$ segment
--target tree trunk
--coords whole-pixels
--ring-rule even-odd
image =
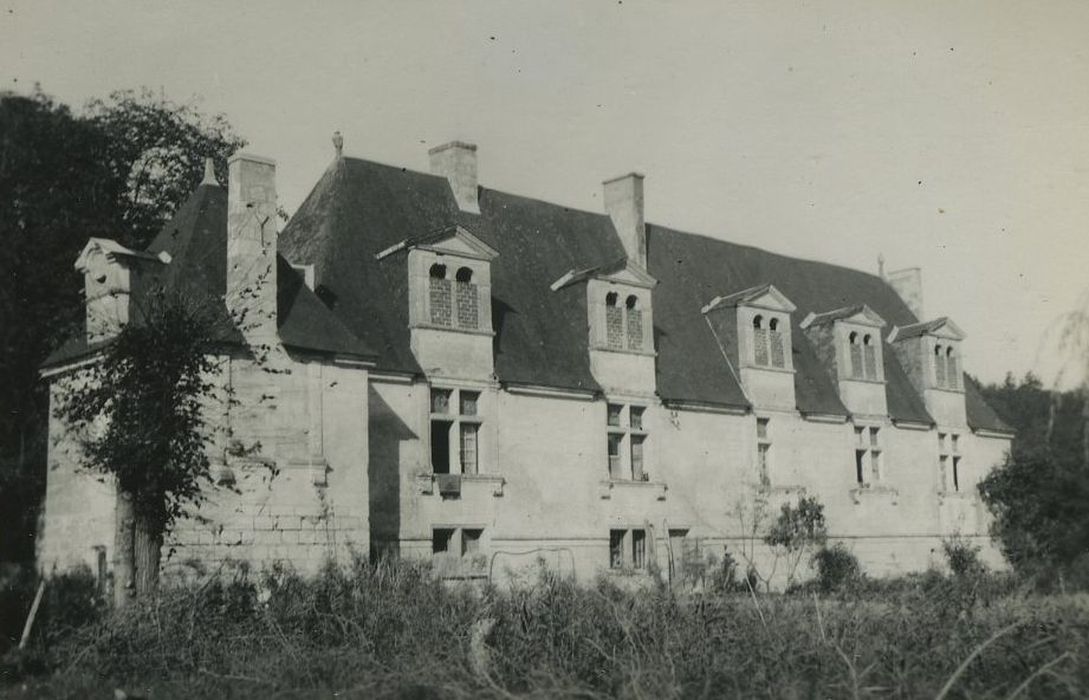
[[[135,526],[134,505],[132,494],[117,486],[115,523],[114,566],[114,604],[117,609],[122,609],[131,601],[135,593],[134,526]]]
[[[157,589],[159,574],[161,550],[163,541],[162,530],[153,520],[142,514],[137,514],[135,520],[134,536],[135,586],[136,594],[141,597],[146,597]]]

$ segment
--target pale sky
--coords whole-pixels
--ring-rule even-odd
[[[196,100],[203,111],[224,113],[256,153],[277,159],[281,204],[293,212],[334,155],[329,136],[341,129],[347,154],[426,171],[428,147],[456,138],[478,143],[481,185],[599,212],[601,180],[633,169],[645,173],[648,221],[767,249],[872,271],[881,252],[889,269],[922,266],[927,316],[950,315],[967,334],[965,368],[988,382],[1034,369],[1050,377],[1056,365],[1040,341],[1059,315],[1076,307],[1089,287],[1089,2],[775,2],[417,2],[89,3],[11,2],[0,3],[0,89],[29,90],[38,81],[46,93],[75,106],[116,89],[152,86],[176,101]]]

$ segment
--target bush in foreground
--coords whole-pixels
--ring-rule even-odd
[[[508,697],[512,694],[594,697],[683,697],[694,696],[835,697],[877,694],[904,697],[936,696],[951,678],[952,697],[1007,696],[1028,680],[1029,696],[1083,697],[1089,689],[1089,598],[1013,595],[998,589],[978,589],[972,597],[942,593],[967,588],[967,583],[935,574],[834,600],[811,596],[756,596],[750,594],[678,595],[664,587],[639,592],[623,591],[606,578],[585,586],[545,573],[533,587],[507,592],[448,587],[420,565],[358,562],[348,569],[329,568],[310,581],[281,568],[253,576],[241,570],[235,579],[164,591],[159,597],[57,637],[41,637],[35,647],[54,676],[30,681],[27,694],[66,697],[103,694],[117,687],[161,697],[305,697],[336,692],[342,697]]]

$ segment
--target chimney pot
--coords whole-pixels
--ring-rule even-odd
[[[604,181],[604,204],[606,212],[610,217],[623,245],[627,258],[645,269],[647,265],[646,236],[645,228],[643,174],[633,172],[619,177]]]
[[[452,141],[428,150],[431,174],[446,177],[450,185],[459,208],[463,211],[479,214],[476,145],[460,141]]]

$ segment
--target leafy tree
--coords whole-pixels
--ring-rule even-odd
[[[57,413],[81,438],[85,467],[115,479],[118,501],[115,582],[115,601],[123,606],[133,589],[140,595],[156,588],[163,539],[186,506],[201,502],[203,482],[210,480],[206,443],[210,438],[202,414],[215,389],[210,380],[216,369],[213,357],[206,352],[214,339],[214,317],[206,304],[172,291],[158,290],[140,301],[137,318],[121,329],[100,360],[61,380]]]
[[[983,388],[985,397],[1017,432],[1011,451],[1002,465],[980,483],[980,495],[993,514],[992,533],[998,540],[1006,556],[1016,568],[1026,574],[1050,576],[1084,569],[1089,548],[1089,466],[1086,462],[1083,446],[1087,437],[1086,402],[1083,391],[1056,392],[1045,389],[1039,379],[1029,373],[1019,384],[1009,375],[1003,384]]]
[[[798,499],[797,506],[784,502],[778,517],[771,527],[764,539],[765,543],[785,556],[788,566],[788,585],[793,584],[797,569],[804,554],[812,549],[819,548],[826,542],[827,536],[826,524],[823,512],[823,506],[815,496],[804,496]]]
[[[221,116],[204,116],[192,105],[175,103],[146,90],[118,92],[89,104],[83,113],[76,113],[38,90],[28,95],[0,92],[0,241],[5,253],[0,258],[0,387],[0,511],[5,512],[6,527],[0,529],[0,559],[27,559],[32,556],[37,504],[44,484],[49,397],[36,371],[49,352],[68,336],[80,331],[82,316],[81,283],[72,266],[87,237],[102,235],[139,249],[152,238],[201,180],[203,158],[213,156],[221,176],[225,176],[227,156],[244,144]]]

